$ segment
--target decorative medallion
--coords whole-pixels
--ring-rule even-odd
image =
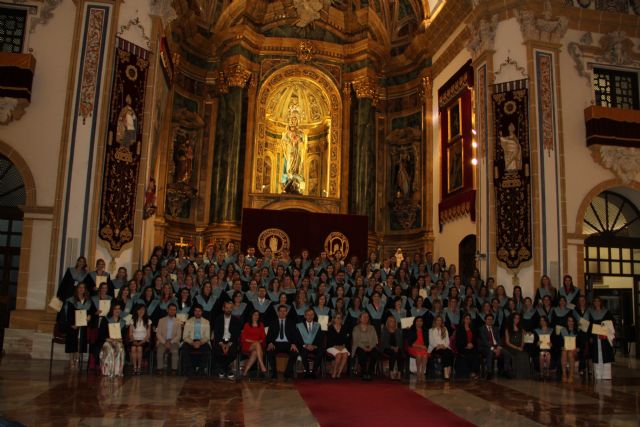
[[[326,238],[324,244],[324,248],[328,255],[332,255],[339,251],[342,253],[342,257],[345,259],[349,252],[349,240],[344,234],[340,232],[334,231],[329,234]]]
[[[296,53],[298,61],[305,63],[310,61],[313,57],[315,50],[314,46],[312,42],[307,40],[302,40],[298,45]]]
[[[289,250],[290,246],[290,239],[286,232],[277,228],[270,228],[262,231],[258,238],[258,249],[264,256],[266,249],[270,249],[273,255],[276,256],[280,255],[283,250]]]

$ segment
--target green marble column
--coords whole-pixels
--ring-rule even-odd
[[[349,213],[368,216],[369,229],[373,230],[375,222],[375,180],[376,166],[375,143],[375,109],[371,98],[361,98],[352,104],[351,117],[351,124],[349,169]]]
[[[214,154],[212,176],[211,209],[211,222],[240,221],[241,217],[244,165],[246,121],[246,101],[241,87],[230,87],[228,92],[220,96],[214,148]]]

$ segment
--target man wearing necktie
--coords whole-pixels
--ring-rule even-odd
[[[321,346],[323,341],[322,336],[323,333],[318,323],[314,321],[315,313],[312,308],[308,308],[305,312],[304,316],[305,320],[297,325],[298,338],[298,346],[305,371],[305,378],[316,378],[315,372],[320,364],[320,359],[323,353]],[[313,370],[311,367],[311,359],[313,359]]]
[[[503,362],[503,372],[505,377],[510,378],[511,364],[511,357],[509,352],[503,350],[501,343],[500,331],[493,325],[494,318],[493,314],[490,313],[485,316],[485,325],[480,328],[479,339],[479,349],[485,360],[486,374],[487,379],[491,379],[493,375],[493,363],[495,358],[502,358]]]
[[[286,369],[284,373],[285,379],[292,377],[294,367],[298,354],[298,347],[296,344],[296,329],[293,321],[287,317],[288,311],[288,307],[284,305],[279,305],[277,313],[277,318],[272,321],[266,338],[267,346],[267,357],[268,363],[271,368],[271,377],[276,380],[277,376],[276,355],[284,353],[288,354],[288,361]]]

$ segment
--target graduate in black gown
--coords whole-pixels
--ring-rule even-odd
[[[58,322],[61,328],[65,333],[65,352],[70,355],[70,366],[73,371],[78,368],[79,353],[86,353],[87,349],[87,326],[76,326],[76,310],[85,310],[89,321],[93,312],[93,305],[86,290],[86,285],[81,281],[75,288],[74,295],[67,299],[64,304],[62,309],[58,314]]]
[[[75,266],[67,269],[60,284],[56,295],[58,299],[64,303],[67,299],[73,296],[76,287],[78,283],[83,282],[87,274],[87,262],[85,256],[80,256],[77,260]]]

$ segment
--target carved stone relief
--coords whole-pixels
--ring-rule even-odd
[[[640,149],[631,147],[607,146],[596,145],[590,147],[592,156],[596,162],[612,172],[626,184],[628,184],[636,178],[640,171]]]
[[[535,40],[558,43],[562,40],[568,29],[568,17],[554,15],[550,0],[545,0],[544,2],[542,15],[538,15],[533,11],[525,9],[523,10],[516,10],[514,13],[520,25],[522,34],[525,41],[530,40]]]
[[[467,29],[470,35],[470,38],[466,47],[471,53],[473,57],[475,57],[482,52],[493,49],[498,21],[498,15],[493,15],[490,20],[483,18],[476,23],[472,22],[467,25]]]

